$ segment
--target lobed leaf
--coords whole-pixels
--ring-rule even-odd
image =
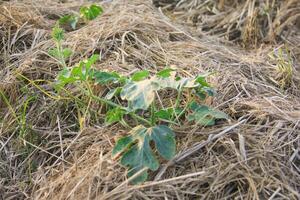
[[[120,138],[117,142],[113,150],[113,155],[119,154],[123,152],[121,159],[121,164],[125,166],[129,167],[128,176],[132,176],[142,169],[146,168],[154,171],[158,169],[159,165],[157,158],[155,157],[150,145],[150,141],[154,141],[156,147],[160,155],[166,159],[171,159],[175,154],[175,136],[171,129],[166,126],[162,125],[156,126],[150,128],[146,128],[140,125],[136,127],[130,132],[130,136]],[[135,184],[146,180],[148,172],[144,172],[131,182]]]
[[[142,71],[141,73],[137,73],[133,76],[132,81],[128,82],[123,88],[121,92],[121,96],[122,100],[128,100],[128,105],[130,110],[135,110],[140,109],[147,110],[150,105],[154,100],[155,96],[155,92],[161,89],[170,88],[178,90],[181,90],[185,88],[199,88],[200,84],[195,79],[191,78],[182,78],[178,79],[174,76],[167,77],[155,76],[149,79],[144,79],[149,75],[147,71]],[[162,73],[163,74],[166,72]]]
[[[61,52],[56,48],[52,48],[54,49],[51,49],[48,51],[49,55],[50,55],[58,59],[62,58],[61,57]]]
[[[157,85],[153,84],[152,80],[147,79],[137,82],[130,82],[124,86],[122,90],[120,95],[122,100],[127,100],[128,102],[128,106],[130,110],[135,110],[140,109],[147,110],[150,105],[154,100],[155,96],[155,92],[157,89]]]
[[[129,146],[133,141],[134,140],[132,136],[130,135],[131,136],[126,136],[119,139],[114,147],[112,151],[112,156],[115,156],[120,153],[124,151],[125,149],[129,147]]]
[[[169,160],[175,156],[176,151],[175,136],[172,130],[168,127],[164,125],[158,125],[149,130],[151,137],[155,143],[157,149],[160,155],[166,159]]]

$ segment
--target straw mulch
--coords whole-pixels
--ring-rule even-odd
[[[230,122],[207,128],[185,126],[176,129],[177,145],[177,154],[174,160],[170,162],[165,161],[158,171],[151,173],[149,181],[141,185],[129,185],[126,179],[126,170],[110,157],[115,137],[128,131],[120,126],[103,127],[103,116],[97,104],[92,104],[92,111],[88,112],[84,119],[85,128],[81,131],[78,126],[80,113],[85,113],[85,105],[75,105],[74,101],[58,99],[51,85],[61,67],[46,53],[54,45],[51,39],[51,29],[59,16],[77,11],[81,5],[89,1],[16,1],[0,2],[0,100],[0,199],[175,199],[300,199],[300,55],[299,0],[279,1],[246,1],[201,0],[155,1],[129,0],[100,1],[105,11],[102,16],[75,31],[67,32],[65,44],[76,52],[67,63],[71,66],[94,53],[101,53],[102,59],[95,67],[99,69],[113,70],[126,74],[141,69],[147,69],[154,72],[166,66],[176,66],[183,75],[198,74],[209,71],[217,72],[210,80],[219,94],[209,104],[229,114],[231,118]],[[266,18],[261,16],[261,5],[269,5],[270,12]],[[76,88],[69,88],[73,95],[85,99]]]

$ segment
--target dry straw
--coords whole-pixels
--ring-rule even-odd
[[[102,3],[105,11],[101,17],[72,32],[68,32],[65,44],[76,52],[68,62],[70,66],[94,53],[101,53],[102,60],[94,67],[99,69],[114,70],[124,74],[145,68],[153,72],[166,66],[176,66],[183,75],[198,74],[207,71],[217,72],[210,80],[218,91],[218,95],[209,103],[232,116],[231,122],[208,128],[183,126],[176,128],[178,155],[170,164],[166,162],[158,171],[151,174],[150,181],[138,186],[128,185],[124,168],[111,158],[111,152],[116,136],[127,131],[122,127],[103,127],[100,122],[103,118],[99,105],[91,103],[92,110],[82,118],[82,113],[86,113],[84,105],[74,105],[73,101],[58,98],[50,85],[60,68],[54,60],[47,55],[47,51],[54,45],[50,38],[51,28],[60,15],[77,11],[84,1],[23,1],[0,2],[0,135],[0,199],[185,199],[300,199],[300,174],[300,85],[299,64],[300,50],[299,9],[299,1],[295,0],[283,1],[228,1],[218,0],[182,0],[175,3],[159,1],[160,8],[154,7],[150,1],[138,0],[126,0],[106,1]],[[261,6],[268,6],[271,10],[267,19],[261,17]],[[78,120],[84,120],[85,128],[78,131]],[[80,95],[80,91],[70,88],[71,94],[76,97]],[[278,49],[282,49],[283,54],[278,54]],[[102,88],[95,88],[99,93]],[[276,56],[271,59],[270,53]]]

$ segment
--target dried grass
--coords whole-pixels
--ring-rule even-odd
[[[230,4],[218,5],[226,1],[206,1],[208,5],[220,6],[221,13],[208,17],[200,6],[203,1],[180,1],[171,9],[158,10],[149,2],[138,0],[118,0],[104,2],[105,12],[100,18],[77,30],[68,33],[65,44],[72,48],[77,53],[67,62],[70,66],[93,53],[101,53],[103,59],[95,66],[100,69],[115,70],[125,74],[144,68],[154,72],[167,65],[176,66],[184,75],[195,74],[207,71],[214,71],[218,73],[211,80],[219,93],[211,103],[231,116],[232,120],[229,124],[222,124],[209,128],[183,126],[177,128],[178,154],[173,161],[167,162],[156,172],[152,173],[149,181],[142,185],[136,186],[129,185],[125,175],[125,169],[110,157],[115,137],[126,132],[124,128],[115,126],[103,127],[101,109],[96,105],[92,105],[92,109],[85,118],[85,129],[80,131],[78,125],[80,109],[86,110],[83,104],[79,109],[71,100],[56,100],[51,84],[60,68],[55,61],[47,55],[47,50],[54,45],[50,38],[51,27],[58,16],[77,10],[81,3],[77,1],[62,3],[55,1],[36,1],[28,5],[27,1],[2,3],[0,7],[4,14],[0,14],[0,33],[3,40],[0,44],[0,88],[2,92],[0,106],[0,199],[175,199],[300,199],[300,192],[300,133],[300,103],[299,46],[300,36],[295,27],[283,26],[293,32],[287,36],[279,30],[286,28],[273,29],[273,33],[283,38],[284,46],[277,44],[263,44],[259,48],[248,50],[227,41],[223,36],[234,30],[242,31],[232,24],[240,23],[243,30],[248,30],[239,38],[246,43],[260,44],[268,34],[259,37],[252,26],[261,25],[256,15],[258,6],[250,1],[243,1]],[[286,5],[281,1],[276,1],[272,15],[293,22],[292,13],[298,10],[299,2],[290,0]],[[292,75],[287,79],[286,70],[278,71],[279,59],[270,59],[269,54],[285,46],[291,54],[291,62],[283,54],[282,63],[292,63],[286,68],[292,70]],[[205,19],[199,26],[208,25],[209,34],[202,32],[200,38],[198,30],[189,25],[187,20],[195,17]],[[31,96],[36,96],[27,105],[24,125],[19,121],[26,102]],[[269,34],[268,23],[259,28]],[[244,9],[244,15],[231,16]],[[75,90],[71,90],[74,96],[81,95]],[[25,80],[23,76],[32,81]]]
[[[267,42],[275,42],[279,39],[284,40],[293,32],[296,25],[299,29],[300,9],[300,2],[297,0],[289,0],[285,1],[277,0],[272,1],[268,0],[257,1],[253,0],[231,0],[227,1],[223,0],[179,0],[175,1],[161,0],[157,0],[155,5],[160,6],[166,10],[172,10],[169,15],[173,18],[174,17],[176,21],[180,21],[184,24],[188,24],[192,27],[194,34],[200,35],[211,35],[231,41],[237,42],[247,47],[259,46],[262,41]]]

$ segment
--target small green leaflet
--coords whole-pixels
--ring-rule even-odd
[[[173,108],[168,108],[170,109],[162,109],[154,113],[156,114],[153,115],[159,119],[170,120],[172,116],[173,112]]]
[[[71,49],[67,48],[63,49],[61,53],[57,48],[52,48],[54,49],[50,49],[49,52],[50,55],[58,59],[59,59],[63,58],[64,60],[70,57],[72,54],[73,53]]]
[[[156,76],[163,78],[167,78],[171,76],[171,73],[175,71],[176,70],[174,70],[170,68],[165,68],[167,69],[164,69],[156,73]]]
[[[83,61],[86,67],[87,71],[89,71],[91,67],[95,62],[96,64],[96,61],[98,61],[100,57],[99,58],[99,54],[93,54],[91,57]]]
[[[208,75],[211,75],[209,74],[206,74],[202,75],[198,75],[196,78],[196,82],[198,83],[203,87],[212,87],[207,83],[206,79]]]
[[[64,38],[64,30],[61,28],[60,28],[58,24],[52,29],[52,31],[51,35],[53,39],[57,42],[61,42]]]
[[[129,136],[123,137],[118,140],[113,150],[112,155],[115,156],[122,154],[121,160],[121,164],[125,166],[129,167],[128,175],[129,177],[133,175],[142,169],[146,168],[154,171],[158,169],[159,165],[158,161],[153,152],[150,146],[150,142],[153,141],[158,152],[162,157],[169,160],[174,157],[176,151],[175,136],[173,132],[169,127],[162,125],[155,126],[150,128],[146,128],[140,125],[132,129]],[[143,182],[147,179],[148,175],[147,171],[146,171],[136,178],[132,180],[132,183],[135,184]]]
[[[132,81],[139,81],[143,80],[148,77],[150,73],[148,72],[150,71],[144,70],[137,72],[132,75],[131,78]]]
[[[67,25],[71,26],[72,29],[75,30],[78,22],[80,18],[83,18],[90,21],[91,20],[95,19],[98,16],[103,13],[103,9],[99,6],[93,4],[89,7],[85,7],[85,6],[80,8],[80,15],[76,14],[65,15],[58,20],[59,25]]]
[[[167,120],[168,121],[172,120],[173,116],[177,116],[181,114],[182,111],[183,113],[183,108],[178,108],[180,107],[173,109],[175,108],[169,107],[171,108],[162,109],[156,112],[155,112],[154,116],[159,119],[163,120]]]
[[[209,96],[215,96],[216,93],[213,88],[207,87],[200,87],[195,90],[195,94],[202,100],[206,99],[208,95]]]
[[[92,4],[90,7],[85,7],[85,6],[80,8],[80,13],[81,17],[85,18],[87,20],[92,20],[96,18],[98,16],[103,13],[103,11],[102,7]]]
[[[113,123],[121,121],[123,118],[124,113],[125,115],[125,111],[117,107],[115,108],[114,108],[110,110],[106,113],[105,121],[107,125],[109,125]]]
[[[66,24],[71,26],[72,29],[75,30],[79,19],[79,16],[73,15],[66,15],[62,17],[58,20],[58,21],[60,25],[66,25]]]
[[[190,121],[194,121],[199,124],[203,126],[210,126],[215,124],[215,120],[218,119],[228,119],[228,115],[222,112],[211,108],[205,105],[200,105],[195,102],[192,102],[190,105],[190,110],[191,108],[192,112],[189,116],[188,114],[188,120]]]
[[[71,68],[65,68],[58,74],[57,79],[56,86],[55,86],[58,91],[60,87],[64,87],[67,84],[73,83],[77,81],[83,81],[88,79],[88,78],[91,74],[91,66],[98,60],[99,56],[100,55],[94,54],[88,59],[80,62],[80,63],[75,66]]]
[[[216,94],[216,92],[213,88],[209,87],[203,87],[202,90],[206,92],[208,95],[209,96],[215,96]]]
[[[67,68],[63,68],[63,70],[59,72],[58,77],[57,75],[57,80],[54,86],[54,87],[57,91],[61,91],[59,90],[64,87],[66,84],[75,82],[76,80],[76,78],[71,76],[71,71]]]

